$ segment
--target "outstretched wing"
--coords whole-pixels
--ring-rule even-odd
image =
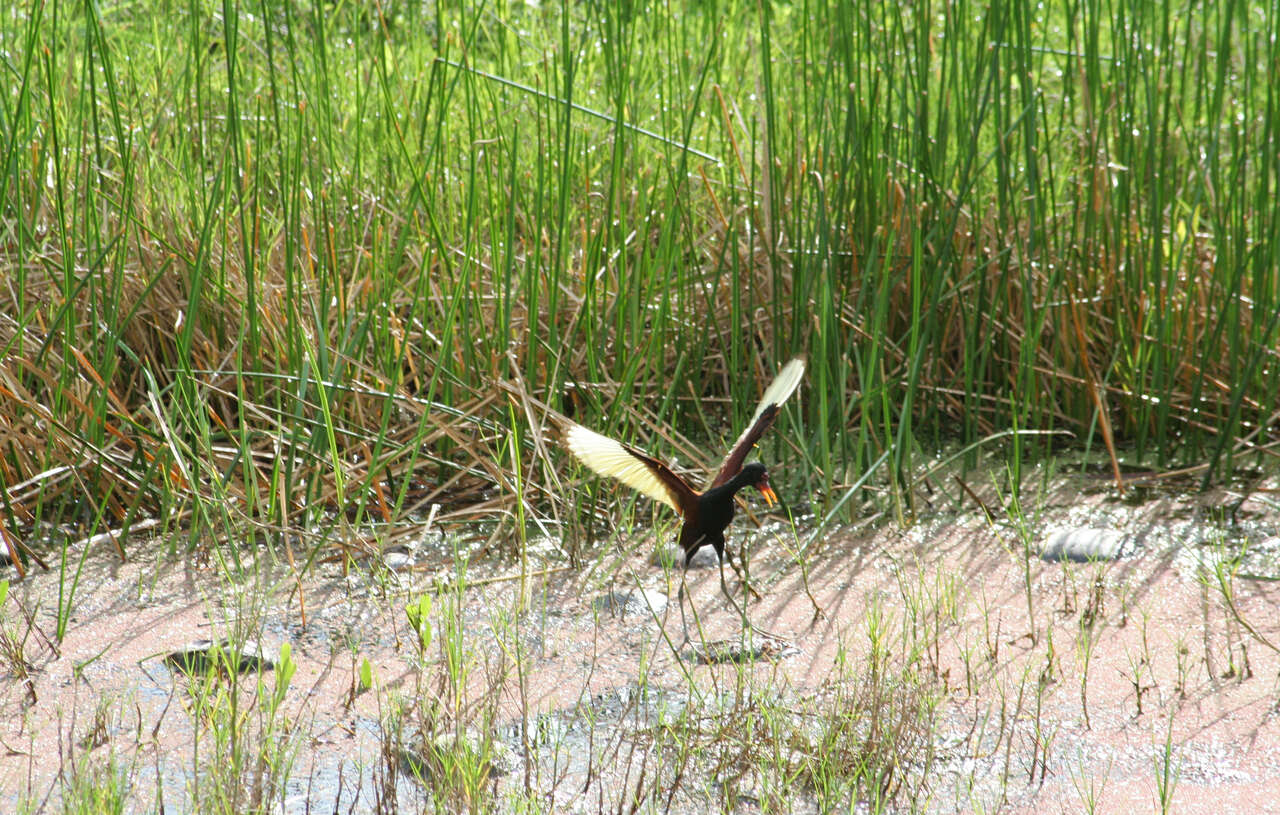
[[[632,447],[597,433],[575,423],[570,423],[565,435],[568,448],[583,464],[600,475],[614,478],[648,496],[670,506],[682,515],[697,502],[697,493],[679,476],[663,463]]]
[[[746,428],[733,445],[708,489],[719,486],[729,481],[740,472],[747,456],[753,447],[776,420],[781,406],[796,390],[804,374],[805,362],[804,357],[795,357],[785,364],[763,394],[756,410]]]

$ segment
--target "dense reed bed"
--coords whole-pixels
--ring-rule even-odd
[[[1167,4],[894,3],[488,4],[157,3],[148,15],[129,5],[33,2],[0,14],[4,83],[0,113],[0,525],[16,535],[39,521],[78,523],[95,532],[155,517],[201,536],[404,519],[433,502],[444,520],[486,519],[523,535],[529,511],[558,516],[568,458],[547,451],[547,417],[558,411],[702,466],[697,440],[730,438],[779,362],[806,352],[812,373],[767,446],[797,465],[774,476],[783,493],[828,502],[888,453],[874,479],[909,510],[920,456],[1012,429],[1069,431],[1073,444],[1112,447],[1154,467],[1197,467],[1207,481],[1268,459],[1276,442],[1278,281],[1276,22],[1273,8],[1230,3],[1182,11]],[[1013,437],[1013,464],[1066,436]]]

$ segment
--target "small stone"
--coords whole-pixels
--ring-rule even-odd
[[[692,557],[689,558],[687,568],[717,568],[719,565],[719,559],[713,547],[708,545],[701,547],[693,553]]]
[[[595,611],[625,617],[630,614],[659,615],[664,613],[668,605],[668,599],[666,595],[655,590],[639,588],[622,590],[613,590],[595,600],[594,605]]]
[[[651,565],[670,570],[680,567],[683,559],[681,550],[676,544],[660,544],[654,551],[649,560]]]
[[[1128,536],[1116,530],[1103,528],[1079,528],[1067,530],[1058,530],[1049,534],[1040,549],[1040,557],[1047,561],[1091,562],[1116,560],[1123,556],[1124,545],[1128,540]]]
[[[186,674],[204,674],[212,667],[233,666],[237,673],[272,670],[274,666],[273,662],[265,656],[259,644],[253,641],[246,641],[241,648],[237,649],[227,640],[217,643],[208,639],[194,641],[166,656],[163,661]]]
[[[684,563],[685,559],[679,546],[672,544],[659,546],[650,557],[650,564],[665,569],[692,568],[692,569],[717,568],[719,564],[718,558],[713,547],[709,546],[703,546],[696,550],[686,567]]]
[[[740,640],[724,640],[706,643],[702,646],[694,645],[693,650],[699,664],[717,664],[753,662],[762,659],[776,660],[799,653],[799,649],[789,642],[772,637],[764,637],[749,645]]]
[[[506,775],[511,771],[514,761],[509,748],[497,739],[485,740],[476,732],[469,728],[461,739],[453,732],[441,734],[427,741],[420,735],[413,735],[401,751],[403,769],[407,774],[427,782],[437,777],[448,776],[451,766],[460,765],[472,767],[479,761],[479,768],[486,778],[494,778]]]
[[[383,554],[383,563],[388,570],[397,572],[409,569],[413,564],[412,556],[404,552],[396,551],[391,551]]]

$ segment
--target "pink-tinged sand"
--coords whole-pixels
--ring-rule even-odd
[[[938,749],[928,780],[932,811],[1034,813],[1116,813],[1160,811],[1157,780],[1165,750],[1173,780],[1168,811],[1226,813],[1280,812],[1280,657],[1266,642],[1280,644],[1277,582],[1237,576],[1231,583],[1237,612],[1253,632],[1236,620],[1215,580],[1195,564],[1215,554],[1212,546],[1176,541],[1146,547],[1114,564],[1065,564],[1026,560],[1011,527],[992,528],[975,512],[964,511],[905,531],[882,529],[823,538],[808,554],[808,588],[823,614],[817,619],[799,569],[769,537],[755,537],[751,576],[763,600],[750,603],[751,621],[794,644],[789,656],[746,669],[758,684],[803,699],[829,680],[840,648],[854,669],[867,661],[867,608],[877,604],[890,630],[900,630],[911,602],[936,646],[918,666],[948,691],[935,733]],[[0,802],[47,791],[72,756],[111,750],[178,780],[190,769],[194,726],[184,701],[183,684],[157,658],[189,641],[226,635],[228,614],[239,608],[212,568],[118,564],[95,552],[80,586],[73,620],[57,652],[35,633],[25,644],[36,702],[12,670],[0,681]],[[529,608],[519,623],[530,663],[522,684],[514,670],[498,681],[481,656],[499,654],[494,609],[513,608],[518,580],[482,581],[515,568],[478,566],[465,596],[468,644],[476,654],[469,690],[478,696],[497,682],[500,718],[559,711],[636,686],[643,654],[650,689],[684,697],[686,676],[647,615],[595,615],[591,602],[610,587],[648,586],[672,593],[665,630],[678,643],[680,630],[673,580],[640,553],[605,561],[619,566],[608,586],[597,575],[558,571],[529,583]],[[300,737],[296,774],[352,755],[377,762],[376,722],[386,713],[388,693],[410,696],[423,685],[402,604],[440,575],[402,575],[418,587],[366,592],[335,573],[309,576],[304,583],[305,629],[294,583],[279,569],[248,592],[266,612],[260,635],[268,654],[289,640],[298,668],[284,706]],[[1168,497],[1129,511],[1122,522],[1104,493],[1046,509],[1041,524],[1094,507],[1123,532],[1151,531],[1191,503]],[[13,585],[3,618],[10,630],[22,623],[15,602],[29,610],[45,638],[54,635],[57,575],[39,574]],[[714,569],[693,569],[687,580],[709,638],[737,636],[739,620],[723,601]],[[103,744],[79,747],[101,699],[121,699]],[[690,666],[698,685],[733,687],[740,666]],[[350,695],[359,659],[373,663],[381,691]],[[1265,504],[1249,502],[1243,511],[1258,528],[1280,520]],[[439,637],[443,598],[433,611]],[[739,524],[730,545],[750,531]]]

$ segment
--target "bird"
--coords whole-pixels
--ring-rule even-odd
[[[662,461],[635,447],[600,434],[572,421],[567,422],[563,438],[569,451],[584,465],[599,475],[610,477],[674,509],[684,520],[677,540],[684,554],[684,568],[686,572],[693,554],[704,545],[712,546],[718,558],[721,589],[747,626],[746,610],[738,608],[725,582],[723,566],[726,558],[737,573],[737,568],[725,545],[725,531],[734,516],[736,494],[745,487],[755,487],[770,507],[779,501],[769,482],[768,469],[760,462],[743,463],[763,434],[777,421],[782,404],[795,392],[804,374],[804,357],[794,357],[784,365],[764,392],[752,417],[729,451],[715,476],[704,490],[699,491]],[[685,575],[682,571],[678,600],[685,643],[689,639],[683,604]]]

